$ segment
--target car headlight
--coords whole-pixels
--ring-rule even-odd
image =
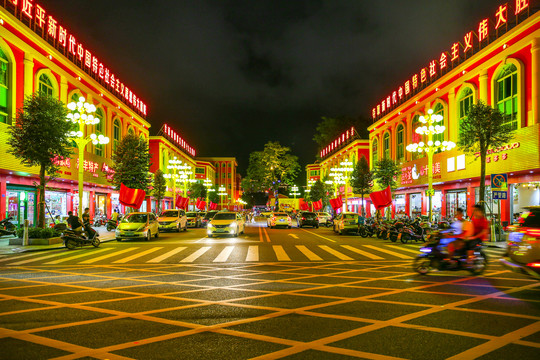
[[[212,228],[213,227],[212,223],[208,223],[207,227],[208,225],[208,228]]]
[[[236,222],[234,222],[230,224],[230,227],[235,229],[236,227],[237,229],[237,225],[238,226]]]

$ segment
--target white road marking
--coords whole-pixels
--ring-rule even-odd
[[[249,245],[247,254],[245,262],[246,261],[259,261],[259,247],[257,246],[250,246]]]
[[[296,245],[296,248],[304,254],[309,260],[314,261],[322,261],[323,259],[311,251],[305,246],[303,245]]]
[[[296,239],[300,239],[299,238],[297,235],[293,234],[288,234],[288,236],[290,236]]]
[[[364,246],[371,249],[389,254],[402,259],[412,259],[413,257],[395,252],[393,251],[387,250],[380,247],[375,246],[371,245],[362,245]]]
[[[203,247],[201,248],[192,254],[180,261],[182,263],[192,262],[194,261],[201,256],[211,248],[212,247]]]
[[[415,250],[413,249],[409,249],[404,247],[398,246],[397,245],[397,249],[398,248],[403,251],[407,251],[413,253],[418,254],[421,252],[417,249]],[[384,245],[391,248],[396,248],[396,247],[395,245]]]
[[[336,241],[326,237],[322,236],[310,231],[303,229],[301,229],[301,230],[309,233],[324,239],[332,242],[336,242]]]
[[[34,252],[32,252],[32,253],[24,255],[14,257],[10,256],[3,259],[0,259],[0,263],[1,262],[12,260],[16,260],[29,257],[31,256],[35,256],[38,255]]]
[[[61,252],[63,253],[57,253],[45,256],[42,256],[25,260],[16,262],[15,263],[11,263],[8,265],[20,265],[28,263],[45,259],[60,256],[65,255],[65,252]]]
[[[354,260],[354,259],[346,255],[341,253],[334,249],[333,249],[326,245],[319,245],[320,248],[342,260]]]
[[[291,261],[291,260],[284,250],[282,246],[280,245],[274,245],[272,246],[278,260],[279,261]]]
[[[234,249],[236,247],[232,246],[226,246],[221,252],[214,260],[213,262],[226,262],[229,257]]]
[[[158,263],[186,249],[186,247],[178,247],[164,254],[152,259],[146,262],[149,263]]]
[[[80,264],[89,264],[118,255],[131,251],[138,249],[138,247],[131,247],[126,249],[125,249],[112,253],[104,255],[99,257],[86,260],[79,263]]]
[[[105,249],[101,249],[90,252],[85,252],[78,255],[73,256],[53,261],[45,263],[45,265],[53,265],[65,262],[83,257],[92,255],[96,255],[97,253],[101,253],[110,250],[114,249],[112,248],[103,248]]]
[[[356,248],[352,246],[346,245],[340,245],[343,247],[351,251],[359,254],[374,260],[383,260],[384,258]]]
[[[154,252],[163,248],[164,247],[155,247],[150,249],[149,249],[139,253],[129,256],[125,258],[114,261],[113,263],[126,263],[130,261],[148,254]]]

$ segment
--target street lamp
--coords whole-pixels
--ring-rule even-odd
[[[173,183],[173,208],[176,208],[176,183],[179,179],[179,175],[178,175],[177,171],[181,168],[182,160],[177,159],[177,157],[172,158],[174,159],[169,159],[168,162],[167,169],[171,171],[167,174],[164,174],[164,177],[168,179],[172,179]]]
[[[429,200],[429,221],[432,222],[432,196],[434,195],[433,182],[433,171],[432,167],[433,160],[433,156],[436,151],[445,151],[453,149],[456,145],[453,141],[438,141],[440,140],[433,141],[433,135],[442,134],[445,130],[445,126],[437,124],[443,121],[443,116],[438,114],[433,114],[433,110],[429,108],[427,117],[421,116],[420,115],[419,120],[425,126],[420,126],[414,131],[419,135],[427,136],[427,143],[422,142],[409,144],[406,148],[409,152],[415,153],[415,152],[419,153],[426,152],[428,159],[428,189],[427,193]]]
[[[93,115],[96,111],[96,106],[85,101],[85,97],[79,97],[79,102],[71,102],[66,106],[70,111],[67,115],[67,119],[66,120],[78,125],[78,130],[69,132],[68,135],[76,144],[79,150],[78,181],[79,200],[78,211],[78,215],[81,216],[81,209],[83,201],[84,169],[84,151],[88,143],[91,142],[95,145],[100,144],[109,144],[109,138],[101,134],[97,135],[94,133],[86,134],[86,125],[97,125],[101,120]]]
[[[224,186],[220,186],[218,190],[219,191],[218,194],[220,197],[220,205],[221,209],[223,209],[223,205],[222,196],[226,196],[227,195],[226,188]]]
[[[294,196],[294,199],[296,199],[296,196],[300,196],[301,194],[297,191],[299,191],[299,188],[295,185],[293,185],[291,189],[292,193],[291,191],[289,194]]]
[[[348,209],[347,203],[348,195],[348,189],[349,173],[353,171],[352,167],[353,163],[346,159],[340,163],[340,167],[331,168],[332,173],[328,175],[334,178],[330,181],[326,181],[326,183],[330,183],[334,184],[335,190],[337,196],[337,185],[344,185],[344,193],[345,199],[344,203],[346,212]]]
[[[212,180],[208,179],[204,179],[203,184],[206,188],[207,189],[206,194],[206,202],[208,207],[209,201],[209,196],[210,192],[216,191],[213,188]]]

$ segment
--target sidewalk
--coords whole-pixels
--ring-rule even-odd
[[[49,245],[37,245],[29,246],[13,245],[9,245],[9,241],[11,237],[2,237],[0,240],[0,255],[4,255],[16,253],[28,252],[41,251],[61,249],[65,248],[64,244],[60,243]],[[109,232],[104,226],[98,227],[93,228],[99,233],[99,238],[101,242],[106,242],[115,240],[115,234],[114,230]]]

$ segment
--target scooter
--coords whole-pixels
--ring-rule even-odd
[[[11,224],[12,217],[8,217],[5,219],[0,221],[0,236],[15,235],[16,235],[16,227],[12,222]]]
[[[94,220],[94,226],[102,226],[106,224],[107,222],[106,216],[102,215],[98,215],[100,216],[96,216]]]
[[[422,242],[425,241],[425,229],[420,225],[420,221],[417,217],[417,219],[403,227],[398,235],[397,239],[401,241],[402,243],[406,243],[413,240]]]
[[[393,242],[396,242],[402,229],[406,224],[404,221],[396,221],[387,231],[387,239]]]
[[[65,229],[61,235],[61,239],[63,240],[64,244],[68,249],[72,250],[78,247],[81,247],[87,245],[92,245],[97,248],[100,244],[99,235],[95,230],[88,226],[85,226],[86,233],[94,234],[90,238],[82,232],[78,232],[70,229]]]
[[[107,231],[111,231],[117,228],[118,224],[120,221],[122,217],[120,216],[118,216],[116,220],[110,219],[107,221],[106,225],[106,229]]]
[[[488,263],[488,259],[482,248],[481,244],[477,245],[474,250],[474,258],[471,264],[467,263],[467,251],[463,249],[456,251],[453,259],[449,259],[446,245],[441,244],[442,233],[438,230],[429,235],[427,241],[421,249],[421,253],[417,256],[413,262],[413,269],[421,275],[427,275],[432,269],[453,271],[464,270],[470,271],[474,275],[478,275],[484,272]]]

